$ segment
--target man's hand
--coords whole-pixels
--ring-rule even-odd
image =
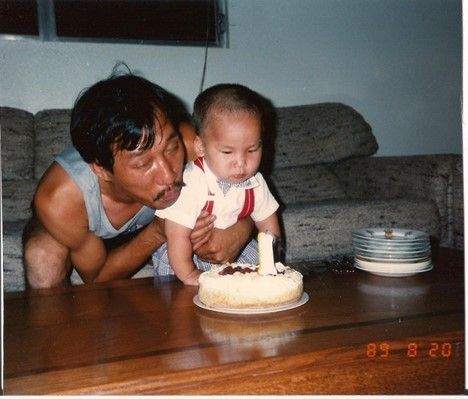
[[[193,251],[196,252],[198,249],[209,241],[213,232],[215,216],[210,214],[206,211],[202,211],[196,222],[196,223],[190,235],[190,239],[192,244]]]
[[[155,217],[152,221],[146,228],[150,231],[153,236],[151,238],[153,242],[157,242],[158,244],[157,249],[162,243],[166,242],[165,223],[165,219],[162,219],[158,217]]]
[[[222,264],[228,262],[233,262],[238,256],[247,243],[251,238],[253,227],[253,221],[249,218],[242,218],[235,225],[223,230],[211,227],[208,238],[199,242],[203,243],[195,248],[194,246],[194,252],[202,259],[209,262]]]

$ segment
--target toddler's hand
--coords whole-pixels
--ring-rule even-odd
[[[191,273],[182,280],[185,285],[195,286],[199,286],[198,279],[201,273],[201,271],[197,269],[194,269]]]

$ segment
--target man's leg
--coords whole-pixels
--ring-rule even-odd
[[[69,285],[69,277],[71,270],[71,265],[69,257],[69,250],[54,239],[34,216],[26,225],[23,234],[23,258],[26,280],[26,286],[30,288],[48,288],[65,285]]]

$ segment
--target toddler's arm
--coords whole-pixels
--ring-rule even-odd
[[[273,249],[275,256],[275,260],[283,259],[284,255],[284,249],[281,234],[281,230],[279,224],[278,216],[276,212],[267,218],[261,221],[256,222],[256,226],[259,232],[267,232],[275,236],[275,240]]]
[[[261,221],[258,221],[255,223],[257,228],[259,232],[267,232],[275,236],[277,240],[281,240],[281,232],[277,213],[276,212],[271,215],[265,219]]]
[[[167,219],[165,221],[165,231],[167,238],[167,246],[169,262],[177,277],[186,285],[198,285],[198,278],[201,273],[194,265],[193,260],[192,244],[190,238],[191,229]]]

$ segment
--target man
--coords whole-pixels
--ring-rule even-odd
[[[33,216],[25,228],[23,239],[24,262],[27,284],[33,288],[45,288],[67,284],[73,267],[85,282],[102,281],[131,277],[147,259],[165,240],[163,221],[154,217],[154,209],[166,208],[177,200],[182,184],[182,171],[186,153],[185,142],[191,155],[194,132],[190,129],[184,129],[184,142],[181,136],[172,96],[160,87],[136,75],[129,74],[113,76],[97,83],[80,95],[72,111],[70,129],[73,146],[59,155],[40,181],[33,202]],[[252,231],[252,222],[248,219],[240,220],[237,224],[226,230],[213,229],[213,216],[202,213],[190,238],[197,255],[213,262],[225,262],[235,258],[249,239]],[[222,244],[228,240],[234,243],[228,247]]]

